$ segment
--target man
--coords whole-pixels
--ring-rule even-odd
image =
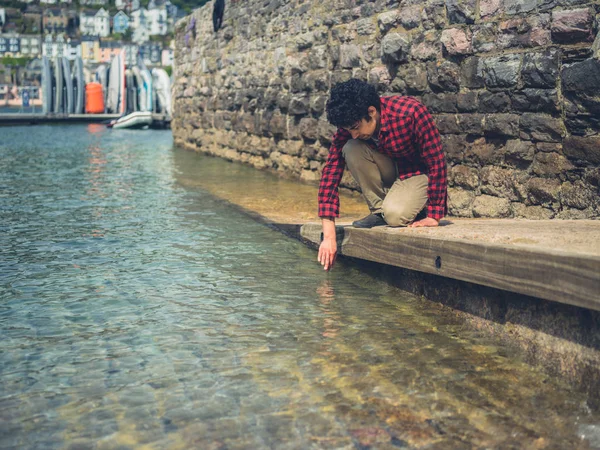
[[[339,129],[333,137],[327,161],[323,169],[318,195],[319,215],[322,219],[323,239],[319,249],[318,260],[327,271],[333,266],[337,253],[335,218],[339,216],[339,204],[338,187],[346,165],[360,186],[370,211],[370,215],[353,223],[354,228],[368,228],[384,225],[418,227],[436,227],[447,212],[447,177],[446,164],[438,130],[425,106],[412,97],[394,96],[380,98],[374,86],[356,78],[333,86],[326,109],[328,121]]]

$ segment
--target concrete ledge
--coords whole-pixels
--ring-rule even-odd
[[[593,252],[600,239],[600,222],[588,221],[581,223],[569,221],[552,223],[553,230],[546,229],[549,238],[554,240],[553,246],[533,245],[510,245],[492,242],[490,230],[510,225],[516,221],[488,221],[487,239],[461,239],[454,236],[448,237],[444,231],[430,230],[424,233],[417,229],[379,227],[369,230],[337,226],[339,252],[343,255],[465,281],[558,302],[596,310],[600,310],[600,255]],[[315,244],[320,242],[321,224],[304,224],[301,229],[301,237]],[[474,222],[480,230],[485,221],[466,221],[454,227],[458,232],[468,236]],[[569,237],[585,237],[588,242],[588,252],[569,241]],[[540,226],[533,223],[525,224],[521,221],[520,228]],[[515,237],[527,242],[522,233],[515,233]],[[540,224],[550,228],[551,224]]]

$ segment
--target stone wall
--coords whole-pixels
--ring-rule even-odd
[[[596,37],[600,14],[600,3],[583,0],[317,0],[232,0],[227,3],[223,28],[217,33],[212,32],[212,2],[178,22],[176,37],[173,133],[177,143],[196,150],[314,181],[319,179],[334,129],[327,123],[324,110],[330,86],[354,76],[376,84],[382,95],[401,94],[417,97],[430,109],[442,134],[449,165],[450,215],[466,217],[600,218],[600,37]],[[347,188],[357,188],[348,172],[341,183]]]

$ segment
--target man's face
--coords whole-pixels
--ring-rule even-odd
[[[378,123],[378,115],[377,110],[373,107],[369,107],[369,116],[371,120],[368,121],[364,118],[349,127],[343,128],[348,131],[351,135],[353,139],[367,140],[371,138],[377,129]]]

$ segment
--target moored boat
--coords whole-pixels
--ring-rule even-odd
[[[118,119],[112,121],[107,125],[109,128],[120,129],[130,128],[133,129],[140,129],[149,127],[152,123],[152,112],[146,111],[137,111],[121,117]]]

